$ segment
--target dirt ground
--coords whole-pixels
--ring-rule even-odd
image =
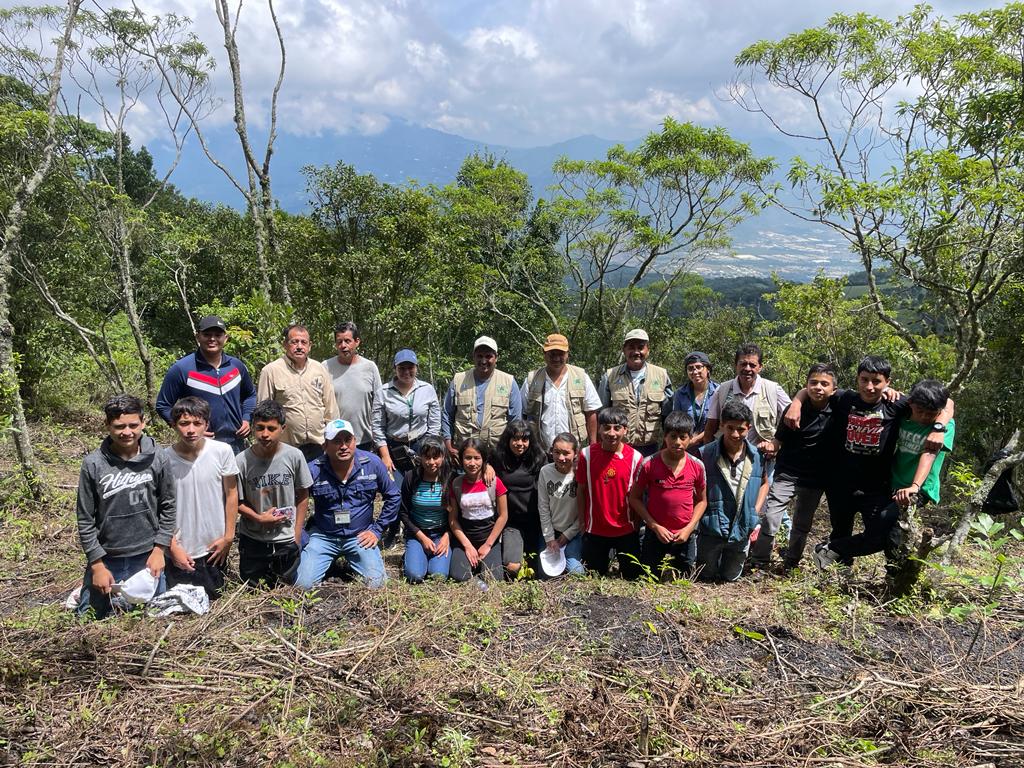
[[[59,606],[84,567],[73,527],[73,485],[86,440],[50,432],[39,443],[54,497],[43,507],[22,500],[9,473],[0,525],[0,765],[447,766],[862,766],[1024,766],[1024,599],[1014,591],[988,593],[982,580],[987,561],[975,557],[978,575],[947,576],[942,584],[912,600],[890,601],[880,594],[880,564],[871,561],[847,577],[810,571],[732,584],[635,584],[593,578],[493,585],[486,592],[472,585],[406,585],[399,580],[400,552],[387,553],[391,582],[379,592],[334,580],[310,597],[289,589],[258,593],[236,585],[205,616],[150,619],[135,614],[83,625]]]

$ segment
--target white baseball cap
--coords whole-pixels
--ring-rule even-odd
[[[497,342],[492,338],[488,336],[482,336],[477,338],[473,347],[474,351],[480,347],[486,347],[492,350],[497,354],[498,350]]]
[[[350,435],[354,435],[354,430],[350,422],[342,419],[336,419],[327,423],[324,428],[324,438],[328,441],[333,440],[339,433],[346,433]]]

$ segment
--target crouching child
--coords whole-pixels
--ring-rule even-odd
[[[691,575],[695,564],[697,546],[695,530],[707,506],[705,471],[700,460],[686,452],[694,432],[694,419],[685,411],[673,411],[664,420],[664,445],[660,451],[642,463],[636,482],[630,492],[629,501],[632,509],[647,526],[642,545],[641,561],[657,579],[668,580]]]
[[[240,576],[248,585],[293,585],[300,561],[300,543],[309,500],[309,489],[313,482],[305,458],[300,450],[281,441],[286,419],[282,405],[268,398],[258,403],[252,413],[252,433],[255,439],[254,444],[236,457],[241,491],[238,507],[240,515],[238,535]]]
[[[107,436],[98,449],[87,455],[81,467],[77,496],[76,511],[79,537],[88,562],[78,609],[79,615],[86,615],[91,609],[97,619],[106,617],[112,610],[110,597],[117,584],[146,568],[157,581],[156,595],[165,590],[165,550],[170,544],[175,524],[175,487],[167,460],[152,438],[143,434],[145,424],[142,401],[133,396],[119,395],[110,399],[104,407]]]
[[[741,575],[752,537],[757,538],[759,512],[767,499],[769,482],[760,453],[749,445],[746,438],[751,426],[752,413],[749,407],[735,399],[723,405],[720,419],[721,437],[702,448],[701,452],[707,480],[707,508],[700,520],[698,531],[697,558],[700,579],[712,581],[736,581]]]
[[[209,425],[211,411],[209,403],[200,398],[190,396],[179,399],[171,408],[171,422],[178,436],[176,442],[164,450],[175,481],[177,516],[176,534],[170,545],[171,560],[167,565],[167,582],[169,587],[184,584],[202,586],[211,600],[220,596],[223,588],[227,559],[235,535],[236,519],[238,514],[237,465],[231,445],[205,438]]]

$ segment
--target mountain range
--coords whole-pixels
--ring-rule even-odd
[[[281,132],[275,146],[271,169],[275,196],[283,209],[299,214],[310,207],[302,168],[344,162],[383,181],[397,185],[409,182],[442,185],[452,182],[465,157],[474,152],[486,151],[526,173],[537,197],[548,196],[555,180],[551,170],[553,162],[563,156],[573,159],[601,159],[614,144],[637,145],[639,140],[617,142],[588,134],[550,145],[524,148],[488,144],[393,118],[384,130],[371,134],[299,136]],[[699,264],[696,271],[707,277],[769,276],[773,271],[790,280],[807,281],[820,269],[830,276],[846,274],[859,268],[859,262],[830,230],[803,221],[772,207],[744,221],[733,230],[733,251],[713,254]],[[242,198],[222,173],[209,163],[194,140],[189,142],[171,180],[182,193],[205,201],[240,206]],[[230,167],[242,170],[237,136],[227,127],[207,134],[207,142],[215,156]],[[774,138],[747,139],[756,154],[773,156],[783,167],[796,152],[794,148]],[[160,167],[166,167],[173,159],[157,145],[148,146]]]

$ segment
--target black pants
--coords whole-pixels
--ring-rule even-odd
[[[854,558],[888,550],[892,529],[898,519],[899,508],[892,500],[889,491],[866,493],[858,491],[850,494],[843,494],[836,505],[841,510],[842,516],[839,522],[847,533],[843,536],[829,538],[829,547],[839,555],[842,562],[849,563]],[[852,534],[854,515],[859,512],[863,523],[863,531],[857,534]],[[833,519],[833,532],[837,522]]]
[[[238,539],[239,547],[239,571],[241,579],[250,585],[264,584],[271,587],[279,585],[293,585],[300,561],[300,550],[294,540],[283,542],[262,542],[240,534]]]
[[[167,558],[166,567],[167,584],[169,588],[182,584],[199,586],[203,587],[211,601],[221,596],[225,578],[226,564],[215,565],[210,562],[208,557],[194,558],[194,570],[191,572],[178,568],[170,557]]]
[[[449,570],[449,577],[453,580],[459,582],[466,582],[476,573],[481,577],[489,578],[495,581],[502,581],[504,577],[504,571],[502,561],[502,544],[500,538],[485,557],[480,560],[475,568],[471,566],[465,550],[456,543],[452,548]]]
[[[696,559],[697,545],[697,535],[695,530],[686,542],[674,542],[667,544],[661,541],[654,532],[648,528],[643,538],[642,546],[641,563],[650,569],[655,578],[661,578],[665,576],[671,576],[673,571],[684,577],[692,575]]]
[[[611,553],[614,549],[619,564],[620,574],[623,578],[633,580],[639,577],[641,571],[640,564],[640,546],[639,533],[635,532],[616,537],[608,537],[587,533],[583,534],[582,551],[582,560],[588,570],[592,570],[603,576],[607,576]]]

